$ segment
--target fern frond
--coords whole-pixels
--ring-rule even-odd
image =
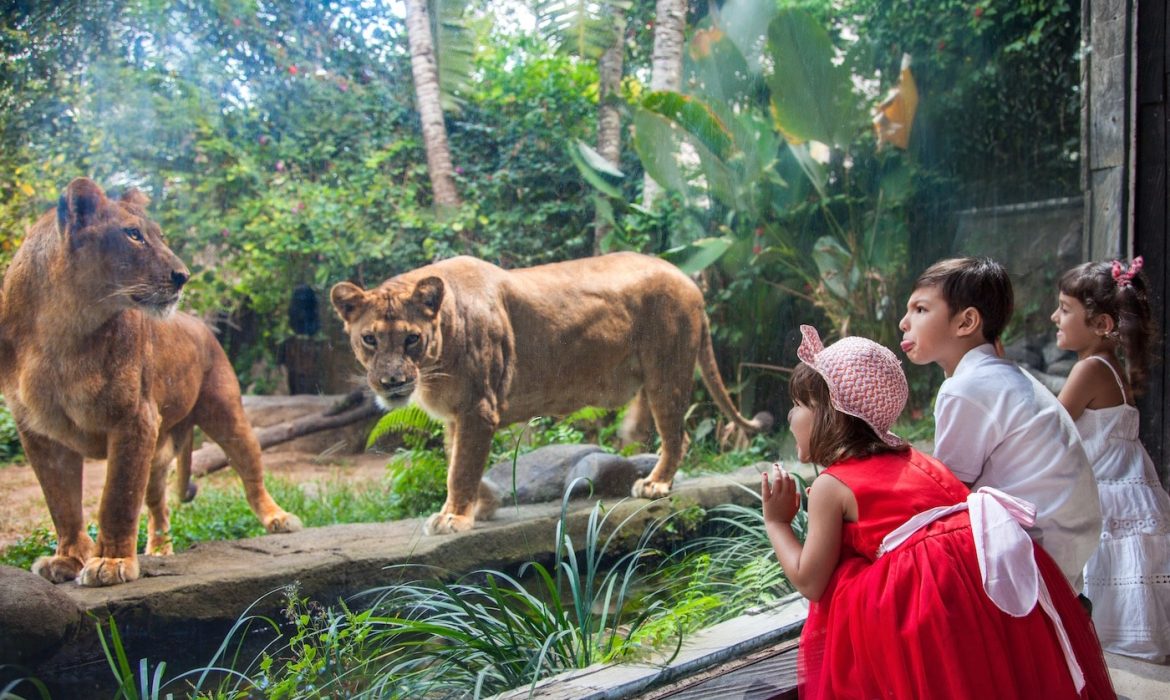
[[[441,422],[433,418],[416,405],[412,404],[392,410],[381,417],[371,430],[366,443],[368,449],[386,435],[401,435],[409,448],[422,448],[426,442],[440,435],[444,427]]]

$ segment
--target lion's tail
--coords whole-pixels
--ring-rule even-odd
[[[767,412],[759,412],[749,420],[739,413],[732,401],[720,375],[713,349],[708,318],[704,313],[698,360],[701,375],[704,383],[716,404],[723,414],[741,428],[750,433],[757,433],[769,430],[775,422],[773,416]]]

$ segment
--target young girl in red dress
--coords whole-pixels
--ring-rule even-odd
[[[1088,617],[1056,564],[1024,531],[1036,513],[1032,504],[987,487],[972,494],[944,465],[910,447],[888,430],[904,407],[908,392],[906,379],[893,352],[871,341],[850,336],[824,349],[814,328],[802,325],[801,361],[791,377],[790,394],[795,404],[788,417],[800,460],[827,466],[809,490],[807,539],[802,545],[790,527],[801,500],[795,481],[778,465],[762,478],[763,513],[769,538],[790,581],[811,602],[797,660],[800,698],[1011,699],[1115,698],[1101,649]]]

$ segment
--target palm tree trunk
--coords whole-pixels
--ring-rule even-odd
[[[678,92],[681,85],[682,63],[682,53],[684,48],[686,13],[686,0],[657,0],[654,33],[654,43],[652,57],[651,91],[669,90]],[[643,205],[648,209],[652,207],[661,190],[658,184],[647,174],[644,178],[643,191]]]
[[[420,118],[434,203],[438,209],[459,207],[460,201],[455,185],[444,117],[441,106],[438,71],[431,31],[427,0],[406,0],[408,33],[417,107]]]
[[[621,126],[620,111],[616,102],[623,72],[625,36],[625,17],[622,9],[614,9],[615,34],[613,43],[600,58],[598,66],[599,76],[599,96],[597,150],[599,154],[616,167],[620,167],[621,141]],[[601,253],[601,242],[609,230],[609,225],[599,216],[595,216],[594,231],[593,255]]]

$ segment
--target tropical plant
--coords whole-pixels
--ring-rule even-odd
[[[702,618],[702,624],[706,626],[737,616],[752,607],[766,607],[794,590],[776,559],[763,522],[762,511],[758,505],[748,507],[736,504],[724,504],[708,509],[701,535],[689,537],[660,568],[655,580],[660,585],[649,594],[665,598],[669,607],[676,607],[679,601],[694,601],[710,596],[722,603]],[[801,510],[793,522],[794,531],[803,542],[807,529],[807,513]],[[748,489],[757,498],[759,493]]]
[[[302,597],[295,586],[287,586],[258,600],[237,620],[206,666],[166,679],[168,663],[142,659],[135,665],[125,651],[114,620],[99,625],[99,636],[121,697],[140,699],[183,693],[200,698],[340,696],[359,698],[478,697],[533,683],[559,671],[639,654],[653,643],[678,650],[684,629],[662,619],[698,621],[698,608],[709,611],[715,606],[690,603],[674,611],[655,600],[639,596],[653,563],[664,555],[654,545],[670,526],[669,518],[632,531],[648,504],[615,510],[596,503],[589,516],[582,541],[574,542],[566,527],[569,487],[555,535],[552,567],[529,561],[515,575],[497,570],[475,571],[451,580],[452,572],[437,571],[430,581],[401,581],[362,593],[333,609]],[[249,660],[240,655],[245,638],[255,641],[265,630],[278,636]],[[278,620],[252,612],[279,594],[286,600]]]
[[[697,25],[688,45],[684,92],[659,91],[645,96],[635,109],[633,145],[647,173],[663,186],[676,210],[662,253],[687,273],[702,275],[709,288],[713,336],[724,354],[720,365],[736,367],[741,400],[755,403],[762,394],[782,412],[783,378],[774,371],[792,363],[788,330],[803,322],[830,326],[832,335],[860,334],[891,345],[896,333],[896,300],[906,261],[905,201],[910,192],[910,170],[902,153],[876,151],[863,95],[857,94],[849,65],[839,64],[832,38],[811,14],[765,3],[729,2]],[[640,237],[624,225],[644,226],[645,216],[625,198],[621,172],[603,168],[582,143],[574,157],[586,180],[605,197],[613,214],[609,247],[622,247]]]
[[[5,665],[0,665],[0,697],[9,700],[24,700],[34,698],[28,693],[33,692],[42,700],[51,700],[51,695],[47,686],[37,678],[25,675],[23,670],[15,666]]]

